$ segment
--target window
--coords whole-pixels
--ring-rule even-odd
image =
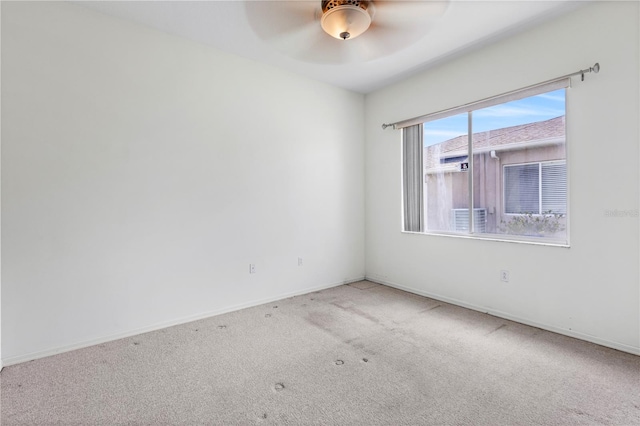
[[[420,127],[423,147],[422,155],[412,155],[413,166],[419,157],[422,162],[422,181],[411,186],[422,190],[420,197],[414,196],[413,209],[420,207],[419,220],[414,226],[403,228],[408,231],[443,234],[471,235],[486,238],[545,242],[559,244],[567,244],[567,180],[565,118],[565,93],[569,79],[547,84],[426,116],[412,127]],[[409,205],[405,199],[405,217]],[[405,191],[405,198],[411,199]]]
[[[519,165],[510,165],[504,166],[504,182],[505,214],[566,214],[566,162],[553,162],[551,163],[534,163]]]

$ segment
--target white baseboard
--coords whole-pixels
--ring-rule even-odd
[[[224,308],[218,309],[159,323],[154,324],[140,328],[79,342],[74,344],[61,346],[17,356],[7,358],[0,360],[0,366],[9,366],[66,352],[133,336],[195,321],[272,302],[292,297],[364,280],[364,276],[359,278],[349,279],[341,282],[312,287],[292,292],[281,294],[275,296],[243,303]]]
[[[484,313],[534,327],[542,329],[570,337],[575,338],[625,352],[636,355],[640,355],[640,348],[599,338],[594,336],[537,322],[508,313],[472,304],[456,299],[416,289],[373,277],[366,277],[365,279],[372,282],[395,288],[415,294],[448,303]]]

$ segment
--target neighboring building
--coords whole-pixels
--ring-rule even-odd
[[[565,115],[553,119],[473,134],[473,167],[475,223],[476,232],[504,233],[506,224],[517,217],[529,213],[536,215],[552,212],[558,215],[566,215]],[[464,169],[464,163],[469,163],[467,134],[424,148],[425,182],[425,213],[427,230],[454,231],[467,231],[469,199],[468,173]]]

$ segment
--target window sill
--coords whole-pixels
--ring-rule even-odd
[[[567,248],[571,248],[569,242],[559,240],[536,238],[537,239],[510,238],[507,236],[496,234],[465,234],[441,232],[419,232],[401,231],[401,233],[406,234],[442,237],[446,237],[463,239],[492,241],[499,242],[521,244]]]

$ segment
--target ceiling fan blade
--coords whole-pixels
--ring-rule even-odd
[[[286,55],[305,62],[318,63],[342,63],[350,61],[350,51],[353,50],[353,45],[342,40],[338,40],[328,35],[321,28],[320,21],[322,14],[320,0],[316,1],[251,1],[246,3],[245,9],[248,20],[252,28],[258,37],[264,40]]]
[[[293,35],[309,26],[315,26],[318,21],[318,16],[321,16],[320,2],[302,1],[249,1],[245,3],[245,12],[250,25],[258,37],[267,41],[274,38]]]
[[[258,37],[273,45],[276,49],[288,56],[305,62],[333,64],[337,63],[364,62],[394,53],[423,38],[433,26],[434,21],[445,13],[451,0],[433,1],[415,1],[381,0],[370,3],[369,10],[372,17],[372,24],[365,33],[356,38],[344,41],[333,38],[323,31],[320,24],[322,13],[320,0],[315,1],[246,1],[245,9],[250,25]]]
[[[381,0],[373,2],[372,15],[372,23],[368,31],[357,39],[362,43],[359,47],[361,60],[372,60],[398,52],[424,38],[433,28],[449,7],[450,1],[419,1]]]
[[[315,39],[315,41],[304,48],[297,51],[292,55],[297,59],[307,62],[323,64],[346,63],[353,61],[353,45],[350,45],[344,41],[336,39],[323,33],[318,35]]]
[[[443,16],[449,7],[451,0],[433,1],[382,0],[373,2],[373,16],[372,21],[381,25],[403,29],[409,26],[417,26],[437,19]]]

